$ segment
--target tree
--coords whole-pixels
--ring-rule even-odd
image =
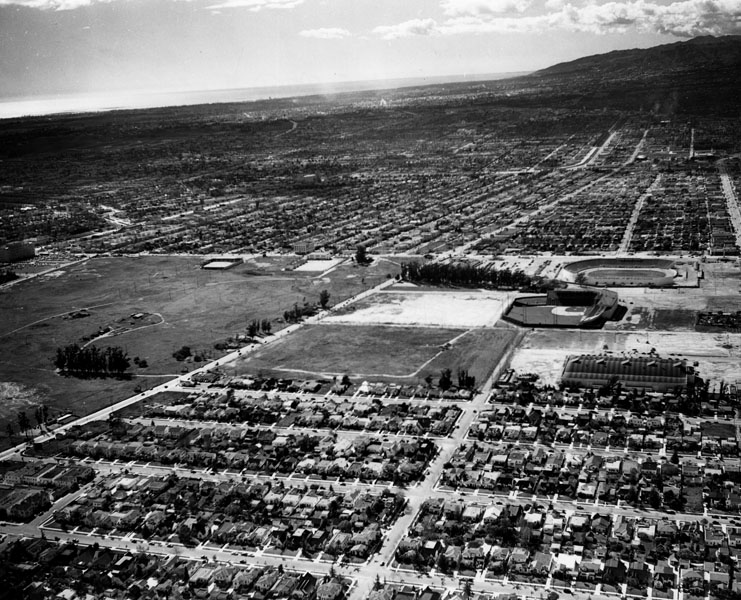
[[[18,422],[20,430],[22,433],[26,432],[30,425],[30,423],[25,411],[19,411],[17,417]]]
[[[259,324],[257,320],[253,320],[248,324],[247,331],[249,336],[253,338],[258,335],[259,329]]]
[[[330,293],[325,289],[320,292],[319,300],[321,308],[326,309],[329,303],[330,297]]]
[[[261,323],[261,328],[263,332],[268,336],[271,332],[272,327],[271,323],[269,319],[263,319]]]
[[[12,437],[14,434],[14,430],[12,425],[9,421],[6,426],[6,428],[8,435],[9,439],[12,439]]]
[[[191,350],[189,346],[182,346],[180,349],[173,353],[173,357],[178,361],[182,361],[191,356]]]
[[[472,584],[470,579],[466,579],[464,582],[463,587],[463,593],[465,599],[468,600],[472,597]]]
[[[451,388],[452,382],[452,375],[451,370],[446,368],[442,370],[439,378],[438,385],[441,390],[446,391]]]
[[[367,251],[364,245],[358,245],[356,249],[355,259],[357,264],[367,264],[369,261],[367,254]]]

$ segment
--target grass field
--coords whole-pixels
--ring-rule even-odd
[[[512,329],[483,329],[471,330],[444,328],[424,328],[385,326],[356,326],[332,324],[321,324],[307,327],[231,365],[226,371],[236,374],[261,374],[281,377],[310,378],[340,376],[347,373],[354,381],[362,379],[409,383],[421,382],[427,374],[437,377],[443,368],[450,368],[455,375],[458,368],[467,369],[480,383],[486,379],[498,362],[515,335]],[[447,343],[451,343],[449,349],[441,348]]]
[[[172,358],[172,353],[185,344],[215,359],[221,354],[213,350],[213,344],[243,331],[251,320],[271,319],[274,331],[283,327],[282,314],[295,303],[316,302],[322,289],[330,291],[330,305],[354,295],[394,275],[393,264],[383,263],[367,267],[345,266],[320,279],[308,274],[282,270],[286,265],[286,258],[260,258],[223,272],[200,270],[201,257],[147,257],[135,258],[99,258],[0,290],[0,349],[0,443],[7,442],[5,423],[8,418],[14,422],[18,410],[44,403],[52,408],[52,414],[63,412],[87,413],[132,395],[137,386],[150,387],[180,373],[185,365]],[[57,347],[75,343],[105,327],[130,324],[133,313],[146,313],[159,316],[142,320],[133,330],[97,341],[100,346],[123,346],[130,356],[146,359],[149,368],[141,369],[132,366],[133,380],[102,379],[84,380],[60,377],[55,373],[52,361]],[[89,308],[90,317],[72,319],[63,317],[82,308]]]

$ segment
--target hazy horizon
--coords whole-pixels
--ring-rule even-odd
[[[186,90],[248,89],[329,82],[369,81],[445,77],[452,73],[526,73],[585,56],[632,48],[645,48],[698,36],[741,33],[741,0],[439,0],[181,0],[0,0],[0,95],[45,111],[44,100],[72,95],[89,98],[164,93]]]
[[[61,94],[28,98],[0,98],[0,120],[16,118],[77,114],[123,110],[157,108],[238,102],[253,102],[263,100],[320,95],[340,94],[349,92],[394,90],[409,87],[471,81],[493,81],[524,75],[528,72],[506,73],[454,74],[441,76],[311,83],[306,84],[218,89],[155,91],[115,92],[96,94]]]

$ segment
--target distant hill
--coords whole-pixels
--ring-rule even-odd
[[[545,77],[575,74],[581,76],[594,75],[611,79],[651,77],[668,73],[732,66],[741,67],[741,35],[715,38],[711,36],[698,37],[687,41],[663,45],[646,49],[635,49],[609,52],[605,54],[589,56],[565,63],[561,63],[534,73],[535,77]]]
[[[660,112],[700,113],[705,112],[723,112],[738,116],[741,94],[741,35],[718,37],[706,36],[645,49],[622,50],[582,58],[543,69],[525,77],[532,82],[559,90],[563,94],[567,89],[578,95],[583,104],[599,104],[629,108],[645,108]]]

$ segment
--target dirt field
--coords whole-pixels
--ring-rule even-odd
[[[364,324],[382,324],[428,326],[461,328],[476,327],[490,327],[494,326],[509,303],[513,294],[508,292],[467,290],[443,291],[416,290],[412,287],[402,288],[395,286],[394,291],[385,291],[352,306],[345,312],[328,317],[325,321],[333,323]]]
[[[200,257],[167,257],[148,256],[137,258],[101,258],[0,290],[0,349],[0,383],[19,392],[0,390],[0,444],[6,440],[5,419],[15,420],[19,403],[28,406],[45,403],[58,412],[89,412],[132,395],[137,386],[150,387],[181,372],[185,365],[172,358],[172,353],[185,344],[213,359],[221,355],[213,349],[213,344],[243,331],[252,319],[271,319],[274,331],[283,327],[282,314],[296,303],[317,301],[321,290],[328,289],[331,305],[385,280],[394,265],[389,263],[368,267],[344,267],[323,278],[313,278],[311,274],[283,271],[288,262],[280,257],[259,258],[224,272],[202,271]],[[142,319],[137,328],[96,342],[100,346],[123,346],[130,356],[146,359],[149,366],[145,369],[132,368],[135,378],[127,381],[114,380],[62,378],[55,373],[52,362],[57,347],[79,342],[108,326],[118,327],[137,313],[162,316]],[[64,316],[88,307],[89,316],[71,319]]]
[[[378,326],[358,326],[321,324],[307,327],[229,366],[224,370],[236,374],[262,374],[283,377],[312,378],[328,378],[347,374],[354,380],[365,379],[380,381],[414,383],[421,382],[427,374],[437,377],[443,368],[450,368],[455,375],[458,368],[465,368],[482,383],[496,365],[515,334],[514,329],[483,329],[473,330]],[[447,343],[452,344],[448,350],[441,347]]]
[[[559,381],[564,361],[569,354],[589,353],[594,354],[609,352],[616,354],[648,353],[653,347],[660,356],[679,356],[687,359],[690,366],[696,362],[700,376],[716,382],[741,383],[741,334],[708,334],[692,332],[641,332],[550,330],[534,330],[527,335],[512,358],[511,365],[516,371],[539,373],[542,382],[556,385]]]

